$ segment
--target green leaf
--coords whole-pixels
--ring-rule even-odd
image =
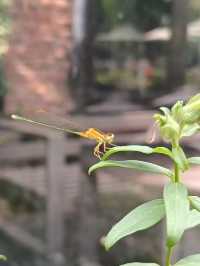
[[[196,210],[193,210],[189,212],[189,214],[187,228],[188,229],[195,227],[199,225],[200,225],[200,212]]]
[[[157,199],[143,204],[134,209],[115,225],[112,228],[103,241],[106,248],[107,249],[111,248],[115,243],[126,236],[127,236],[136,232],[139,231],[146,229],[152,226],[157,223],[164,217],[165,213],[164,203],[162,199]]]
[[[200,157],[190,157],[189,159],[188,157],[188,162],[191,164],[195,164],[199,165],[200,163]]]
[[[110,149],[106,152],[102,158],[102,160],[107,160],[110,156],[120,152],[140,152],[145,154],[149,154],[156,153],[165,155],[173,159],[173,157],[172,153],[168,148],[164,147],[160,147],[152,148],[148,146],[140,145],[128,145],[126,146],[118,146]]]
[[[188,105],[195,102],[200,100],[200,93],[197,94],[190,98],[190,99],[187,104]]]
[[[196,196],[190,196],[189,199],[191,204],[193,208],[200,212],[200,197]]]
[[[166,107],[160,107],[160,109],[164,114],[165,115],[167,116],[170,115],[170,109]]]
[[[172,150],[174,160],[182,171],[184,171],[188,169],[189,165],[188,159],[187,159],[183,150],[180,146],[176,147],[173,147]]]
[[[102,160],[105,160],[112,155],[117,153],[120,152],[140,152],[146,154],[150,154],[154,151],[153,150],[152,148],[148,146],[138,145],[129,145],[125,146],[118,146],[110,149],[106,152],[102,158]]]
[[[183,233],[187,226],[187,220],[189,213],[189,204],[188,195],[186,187],[182,184],[178,183],[171,183],[167,185],[166,185],[164,189],[164,199],[166,212],[167,228],[167,246],[169,247],[173,247],[181,238]]]
[[[186,124],[183,128],[181,133],[181,137],[187,137],[191,136],[196,133],[200,130],[200,125],[199,127],[198,123],[193,123],[195,124]]]
[[[177,101],[174,106],[173,106],[171,110],[172,116],[174,119],[180,123],[182,122],[184,117],[183,108],[183,101]]]
[[[135,160],[117,161],[111,160],[107,160],[109,161],[101,161],[96,164],[95,164],[89,168],[89,174],[90,174],[94,171],[100,168],[111,167],[117,167],[135,169],[141,171],[162,174],[167,176],[172,177],[173,175],[172,171],[168,170],[168,169],[158,165],[146,162]]]
[[[133,263],[129,263],[121,265],[122,266],[160,266],[158,264],[152,263],[140,263],[137,262]]]
[[[194,254],[196,255],[192,255],[182,259],[175,264],[174,266],[199,266],[200,264],[200,254]]]
[[[157,147],[153,149],[153,152],[156,153],[165,155],[169,157],[173,160],[174,160],[173,157],[173,155],[171,151],[169,151],[171,150],[165,147]]]

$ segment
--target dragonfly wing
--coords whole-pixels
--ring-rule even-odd
[[[46,111],[42,109],[37,109],[39,110],[29,111],[27,115],[23,115],[22,113],[22,117],[41,123],[47,124],[47,125],[59,128],[64,130],[65,128],[66,130],[68,129],[72,131],[82,131],[86,129],[77,123],[73,121],[68,117],[65,118]]]

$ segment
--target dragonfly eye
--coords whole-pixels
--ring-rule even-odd
[[[114,138],[114,134],[112,133],[108,133],[107,136],[108,142],[112,143],[110,142],[112,142]]]

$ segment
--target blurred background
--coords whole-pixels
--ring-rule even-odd
[[[17,113],[29,116],[36,110],[45,110],[48,114],[44,120],[62,127],[70,125],[64,119],[70,119],[77,128],[85,129],[91,127],[96,127],[106,132],[114,132],[116,144],[146,144],[148,132],[153,123],[152,114],[162,105],[170,106],[180,99],[185,100],[199,91],[200,83],[200,0],[194,0],[53,0],[0,0],[0,185],[0,253],[7,255],[8,260],[0,265],[58,266],[62,265],[93,266],[99,265],[112,266],[134,261],[151,261],[160,263],[163,259],[163,224],[159,225],[152,229],[124,239],[107,254],[100,243],[101,237],[108,232],[112,224],[140,203],[161,196],[161,187],[167,181],[164,177],[126,170],[112,169],[101,170],[89,178],[87,173],[88,167],[96,161],[92,153],[93,143],[72,136],[29,124],[11,121],[10,114]],[[177,248],[175,256],[190,254],[199,249],[199,233],[194,229],[183,238],[181,248]],[[198,178],[200,167],[195,167],[183,177],[191,190],[191,194],[199,194],[200,184]],[[170,166],[170,162],[160,156],[147,157],[136,154],[127,154],[117,159],[136,158]],[[200,153],[199,137],[195,137],[185,140],[184,145],[188,155]],[[161,144],[158,138],[153,145]]]

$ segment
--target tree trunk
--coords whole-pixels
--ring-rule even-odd
[[[170,90],[179,86],[183,85],[185,81],[186,71],[186,63],[187,29],[187,25],[188,13],[189,5],[188,7],[189,1],[187,0],[173,0],[172,3],[172,36],[170,44],[169,56],[168,65],[167,82],[168,90]]]
[[[74,89],[73,93],[76,99],[77,109],[81,110],[85,107],[92,97],[94,90],[94,69],[93,64],[94,44],[94,40],[96,33],[96,6],[95,1],[83,0],[76,0],[78,4],[77,5],[77,15],[75,9],[75,16],[77,19],[77,21],[74,21],[74,27],[76,27],[74,30],[74,40],[75,44],[74,55],[73,69],[74,69],[73,73]]]

